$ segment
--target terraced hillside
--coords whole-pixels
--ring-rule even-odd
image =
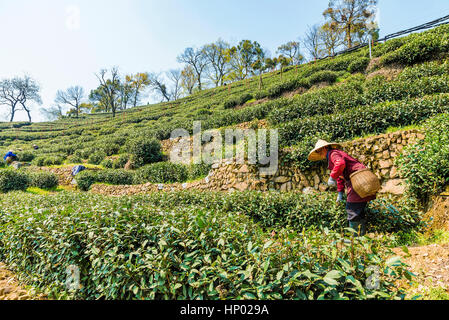
[[[371,61],[367,49],[271,73],[218,88],[205,90],[174,102],[140,107],[121,112],[114,118],[109,114],[96,114],[44,123],[0,123],[0,152],[16,151],[24,169],[0,169],[0,260],[17,273],[21,279],[51,297],[89,299],[387,299],[412,298],[407,290],[416,280],[405,264],[395,256],[394,248],[417,243],[426,235],[426,241],[447,232],[425,224],[424,213],[433,200],[449,183],[447,160],[449,140],[449,25],[375,45]],[[173,164],[167,160],[172,130],[182,128],[192,132],[194,121],[201,121],[202,129],[249,128],[275,128],[279,130],[280,144],[292,163],[303,173],[322,165],[308,162],[306,156],[319,137],[340,142],[408,127],[422,131],[416,144],[407,146],[396,162],[408,191],[403,197],[383,196],[370,204],[368,211],[369,236],[352,238],[346,227],[344,206],[335,202],[335,194],[317,188],[311,193],[246,191],[229,193],[191,190],[169,192],[150,187],[141,195],[112,197],[88,192],[93,184],[132,185],[196,182],[209,174],[211,166],[203,164]],[[77,187],[69,186],[72,178],[66,171],[80,162],[89,168],[76,176]],[[375,267],[377,285],[369,285]],[[402,147],[402,137],[394,141]],[[381,149],[370,155],[383,154]]]
[[[1,123],[0,128],[1,151],[20,148],[26,151],[35,143],[41,148],[35,154],[36,158],[43,155],[56,163],[73,160],[87,160],[89,155],[97,154],[97,163],[105,156],[127,153],[126,142],[136,136],[153,136],[159,140],[168,139],[173,129],[182,128],[192,131],[193,121],[202,121],[202,129],[223,128],[249,122],[256,127],[258,121],[267,120],[268,127],[279,128],[281,136],[281,146],[291,146],[308,140],[310,135],[316,135],[317,131],[328,134],[331,139],[340,141],[366,134],[382,132],[391,126],[404,126],[418,123],[435,114],[445,111],[448,87],[446,52],[448,44],[447,25],[425,32],[389,41],[374,48],[375,59],[370,62],[367,48],[335,58],[289,68],[281,75],[279,71],[263,75],[263,88],[259,89],[259,77],[213,89],[205,90],[174,102],[141,107],[121,112],[113,119],[110,114],[87,115],[79,119],[68,119],[44,123]]]

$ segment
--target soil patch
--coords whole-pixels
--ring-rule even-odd
[[[300,95],[308,91],[307,89],[301,87],[293,91],[287,92],[282,94],[283,97],[287,98],[291,98],[297,95]]]
[[[389,81],[393,80],[401,73],[403,69],[399,67],[387,67],[372,72],[367,75],[367,79],[369,79],[379,75],[382,76],[383,76]]]
[[[418,288],[414,289],[416,292],[408,292],[411,294],[419,294],[423,287],[443,287],[449,294],[449,244],[432,244],[432,245],[417,247],[408,247],[409,255],[401,250],[403,249],[394,249],[395,253],[399,255],[403,258],[402,260],[410,266],[409,270],[418,276],[413,280],[419,284]]]
[[[435,230],[449,230],[449,193],[444,193],[440,196],[434,199],[434,203],[431,209],[425,214],[424,219],[428,225],[427,229],[427,233],[430,233]]]
[[[37,294],[34,289],[26,289],[25,287],[21,286],[15,275],[9,270],[8,270],[4,264],[0,262],[0,300],[46,300],[45,296],[41,294]]]

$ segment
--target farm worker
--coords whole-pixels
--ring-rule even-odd
[[[17,160],[18,159],[17,155],[15,155],[12,151],[8,151],[4,157],[4,161],[6,161],[8,165]]]
[[[359,232],[362,237],[366,232],[366,225],[365,210],[369,201],[374,200],[376,196],[370,196],[362,199],[354,190],[351,183],[350,177],[353,173],[366,168],[367,167],[341,150],[341,146],[336,143],[329,143],[323,140],[319,140],[314,148],[310,153],[308,159],[311,161],[318,161],[327,159],[328,164],[328,168],[331,172],[328,184],[331,187],[337,187],[338,196],[337,198],[337,202],[343,202],[345,187],[347,188],[347,201],[346,206],[347,216],[349,223],[349,227]]]
[[[72,176],[74,176],[78,174],[80,172],[85,170],[86,169],[85,167],[81,165],[78,165],[72,168]]]

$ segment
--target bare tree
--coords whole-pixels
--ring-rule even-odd
[[[319,27],[318,25],[315,25],[311,27],[309,26],[306,32],[303,42],[304,45],[311,57],[315,59],[319,59],[321,56],[321,45]]]
[[[58,104],[48,108],[40,108],[40,113],[48,120],[54,120],[59,119],[63,117],[64,109],[66,109],[62,106]]]
[[[17,107],[18,104],[21,97],[21,92],[17,90],[13,84],[13,80],[7,79],[5,79],[0,82],[0,104],[3,105],[7,105],[10,109],[10,122],[12,122],[14,118]]]
[[[114,67],[110,70],[111,76],[109,79],[106,78],[108,71],[107,69],[102,69],[96,76],[100,83],[98,90],[100,95],[102,96],[103,100],[109,110],[110,109],[112,112],[114,118],[119,105],[120,89],[120,79],[118,69],[117,67]]]
[[[55,102],[57,104],[67,105],[72,107],[75,113],[76,117],[79,117],[80,110],[80,106],[82,102],[82,101],[85,97],[84,89],[80,86],[75,86],[68,88],[66,91],[58,90],[56,95]]]
[[[163,98],[162,100],[170,101],[171,99],[170,94],[166,85],[163,80],[159,74],[152,73],[148,75],[150,80],[151,85],[150,86],[153,91],[154,91]]]
[[[338,29],[345,33],[345,41],[348,48],[352,47],[356,36],[363,33],[366,28],[366,21],[372,16],[374,9],[377,4],[378,0],[330,0],[328,8],[323,13],[325,18],[329,19],[329,23],[333,28]]]
[[[5,79],[0,82],[0,105],[7,105],[10,109],[10,123],[14,120],[15,113],[19,110],[23,110],[27,112],[28,118],[30,122],[32,121],[31,116],[31,111],[28,102],[34,102],[38,104],[43,104],[39,93],[40,91],[40,87],[37,82],[27,75],[26,74],[23,78],[19,77],[15,77],[11,79]],[[19,104],[23,109],[18,109]]]
[[[170,80],[171,84],[171,91],[170,95],[172,100],[177,100],[181,97],[182,91],[181,91],[182,71],[179,69],[172,69],[167,72],[166,73],[167,78]]]
[[[209,63],[204,52],[204,50],[200,49],[187,48],[177,59],[179,63],[184,63],[189,66],[191,66],[196,75],[196,79],[198,83],[198,89],[202,91],[202,78],[203,74],[207,67]]]
[[[205,57],[208,62],[209,67],[207,71],[209,79],[214,83],[216,87],[223,84],[224,78],[229,70],[229,56],[226,51],[229,50],[230,46],[229,44],[221,39],[219,39],[214,43],[208,44],[203,47],[203,50]]]

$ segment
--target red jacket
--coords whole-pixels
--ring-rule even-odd
[[[340,150],[334,150],[330,150],[327,154],[328,164],[331,171],[331,177],[337,181],[337,192],[343,192],[347,187],[348,191],[347,202],[350,203],[359,203],[368,202],[375,199],[377,196],[371,196],[366,198],[362,198],[353,190],[352,185],[350,179],[350,175],[355,172],[367,168],[362,163],[351,157],[346,153]]]

